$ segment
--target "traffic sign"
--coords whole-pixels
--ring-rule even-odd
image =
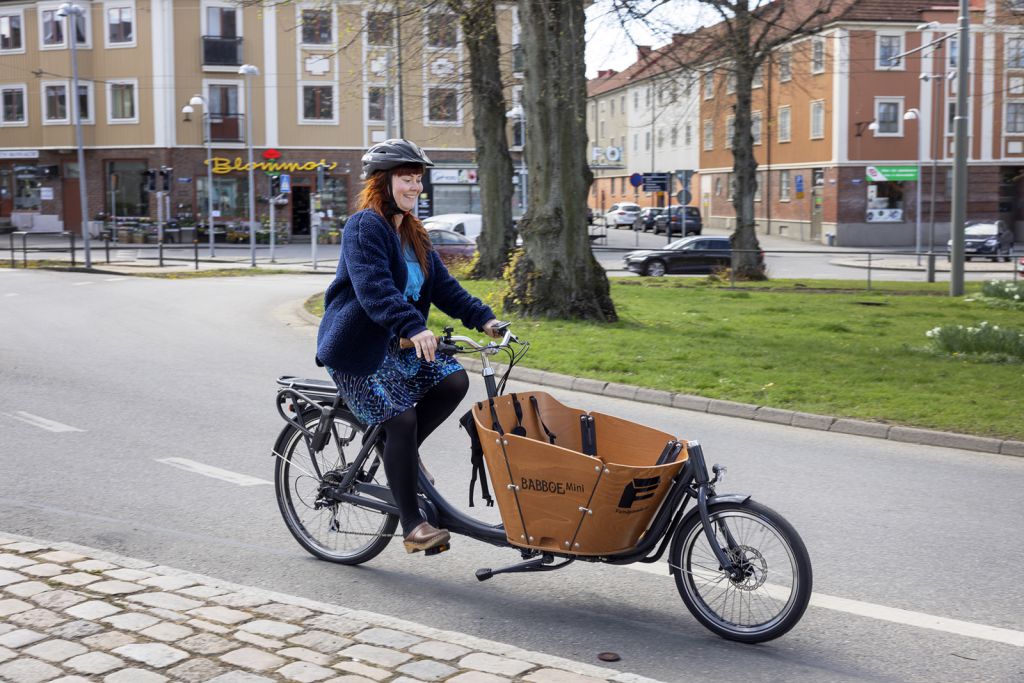
[[[280,185],[279,190],[282,194],[291,192],[290,179],[290,174],[280,174],[279,179]]]
[[[635,188],[640,186],[644,184],[644,175],[637,173],[633,173],[629,179],[630,184]]]
[[[677,193],[677,198],[678,202],[682,205],[688,205],[692,200],[692,194],[688,188],[684,188]]]
[[[668,192],[670,183],[670,174],[666,173],[645,173],[642,177],[643,191],[648,192]]]

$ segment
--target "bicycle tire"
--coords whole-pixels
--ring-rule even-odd
[[[680,524],[674,535],[669,558],[670,569],[675,579],[677,588],[688,609],[701,624],[723,638],[746,643],[758,643],[775,639],[792,629],[803,616],[811,597],[813,579],[810,559],[803,541],[793,527],[780,514],[765,506],[749,500],[741,503],[733,502],[712,503],[709,512],[718,540],[727,548],[722,529],[724,524],[735,539],[746,570],[742,581],[734,581],[722,570],[708,542],[698,511],[694,508]]]
[[[275,490],[280,512],[290,533],[305,550],[321,560],[348,565],[357,565],[373,559],[389,544],[398,522],[398,516],[344,503],[317,506],[317,500],[325,478],[338,478],[361,447],[365,429],[348,411],[338,411],[331,434],[323,450],[316,456],[321,476],[317,478],[306,441],[299,430],[289,424],[281,433],[275,445]],[[377,464],[372,481],[386,486],[381,450],[379,444],[374,454],[367,458],[365,466]],[[309,411],[299,418],[307,429],[313,430],[319,418],[319,412]],[[364,466],[363,481],[369,481]]]

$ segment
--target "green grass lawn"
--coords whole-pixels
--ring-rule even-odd
[[[933,353],[926,331],[941,325],[988,323],[1024,331],[1024,308],[992,307],[970,295],[981,287],[971,284],[968,297],[952,299],[943,295],[949,284],[905,283],[875,283],[872,292],[863,291],[863,283],[771,281],[730,289],[694,279],[612,278],[610,287],[621,320],[613,324],[536,320],[520,321],[513,329],[533,345],[523,365],[566,374],[773,407],[998,437],[1024,439],[1024,363],[991,363]],[[465,282],[466,288],[498,310],[499,282]],[[450,320],[435,309],[429,321],[432,328],[440,330]],[[309,300],[313,312],[322,313],[319,294]]]

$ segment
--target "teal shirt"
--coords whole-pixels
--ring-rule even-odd
[[[404,293],[405,297],[414,301],[418,301],[424,280],[424,275],[412,247],[407,245],[404,249],[404,256],[406,265],[408,272],[408,277]]]

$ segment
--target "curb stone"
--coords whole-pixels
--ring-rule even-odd
[[[681,409],[810,429],[910,443],[1013,456],[1024,457],[1024,441],[986,437],[895,425],[869,421],[799,412],[690,395],[561,374],[529,368],[520,368],[512,379],[552,387],[666,406]],[[482,367],[479,359],[467,357],[459,360],[467,370],[477,371]],[[300,315],[312,325],[319,325],[319,318],[311,315],[299,304]],[[495,374],[500,377],[505,367],[494,364]]]
[[[79,563],[105,563],[111,567],[94,572],[137,570],[140,582],[132,595],[111,595],[93,592],[89,584],[72,589],[94,603],[107,603],[128,615],[178,623],[178,639],[169,642],[149,637],[144,630],[125,631],[117,642],[103,641],[94,629],[79,643],[76,635],[54,636],[60,625],[36,627],[42,637],[25,642],[7,637],[0,661],[0,679],[17,681],[37,670],[48,675],[31,680],[49,680],[62,674],[75,676],[76,670],[62,671],[63,660],[113,667],[103,675],[126,681],[167,680],[165,674],[232,669],[221,675],[223,680],[305,680],[302,676],[345,676],[344,664],[354,664],[343,652],[361,640],[391,664],[376,665],[387,680],[401,680],[402,669],[416,663],[415,671],[445,672],[445,677],[471,676],[475,673],[512,675],[505,680],[533,680],[528,677],[542,671],[546,680],[591,680],[615,683],[660,683],[653,679],[538,652],[457,632],[447,631],[393,617],[251,587],[67,542],[48,542],[0,531],[0,558],[19,557],[45,563],[53,551],[72,553],[57,557],[61,571],[75,572]],[[142,592],[181,595],[157,584],[173,585],[176,577],[179,589],[208,606],[176,612],[141,604],[135,597]],[[325,643],[326,632],[336,633],[338,647],[319,654],[295,645],[305,632]],[[32,581],[32,574],[6,569],[21,581],[0,587],[0,600],[6,597],[11,586]],[[275,633],[280,641],[264,639],[255,645],[250,637],[238,637],[246,632]],[[215,654],[197,645],[217,637],[227,648]],[[212,609],[222,609],[226,621],[211,623],[195,616],[212,614]],[[0,639],[18,630],[0,617]],[[429,655],[447,652],[453,658],[442,665]],[[31,657],[27,649],[47,655],[47,663]],[[248,606],[224,608],[220,602]],[[99,630],[110,628],[111,624],[97,623]],[[108,649],[125,659],[106,655]],[[104,656],[84,659],[91,652]],[[39,593],[25,600],[37,601]],[[471,666],[459,664],[467,659]]]

